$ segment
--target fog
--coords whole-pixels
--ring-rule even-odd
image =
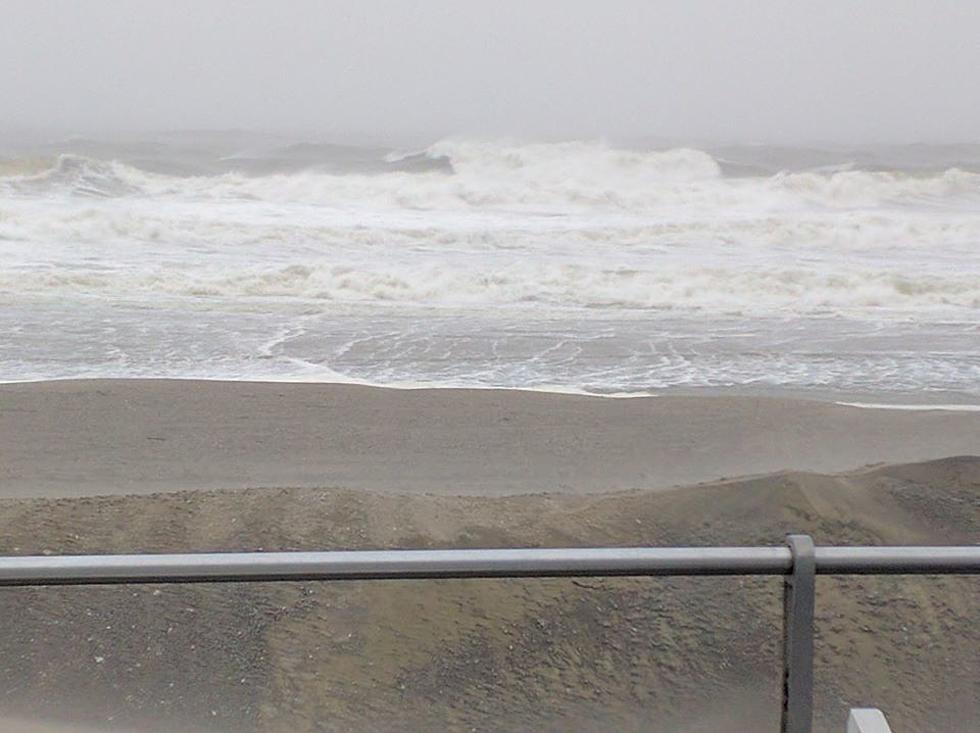
[[[980,127],[980,2],[946,1],[785,2],[756,0],[751,3],[621,1],[431,0],[427,2],[335,1],[244,2],[215,0],[60,2],[49,0],[6,0],[0,7],[0,128],[84,131],[238,128],[393,141],[461,134],[562,137],[595,136],[762,142],[956,142],[977,140]]]

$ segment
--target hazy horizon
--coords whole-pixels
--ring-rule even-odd
[[[529,139],[593,139],[766,144],[952,144],[980,142],[980,85],[970,83],[969,71],[980,67],[980,6],[956,2],[756,3],[734,7],[715,3],[613,2],[432,2],[414,5],[368,2],[231,3],[226,0],[163,3],[106,1],[96,4],[12,0],[0,9],[0,94],[7,104],[0,128],[10,134],[122,136],[171,131],[248,131],[339,142],[405,144],[458,136]]]
[[[284,144],[313,144],[373,148],[422,149],[444,141],[481,141],[506,144],[559,143],[581,141],[607,144],[613,148],[642,149],[691,148],[705,150],[728,147],[760,148],[793,150],[822,149],[829,151],[869,151],[893,148],[980,148],[980,132],[975,138],[943,139],[912,138],[908,139],[882,140],[859,138],[808,138],[772,140],[716,136],[685,137],[657,135],[622,135],[603,133],[572,135],[469,131],[465,129],[426,133],[396,133],[387,135],[355,130],[346,131],[309,129],[206,127],[168,128],[138,127],[122,128],[90,127],[5,126],[0,122],[0,137],[3,141],[47,146],[80,141],[122,144],[151,141],[168,137],[219,136],[226,140],[235,136],[270,139]]]

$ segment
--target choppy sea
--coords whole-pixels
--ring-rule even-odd
[[[630,145],[598,141],[534,142],[455,138],[417,149],[329,145],[240,133],[171,133],[108,142],[78,138],[24,141],[0,138],[0,381],[93,377],[169,377],[555,389],[610,394],[708,390],[846,397],[870,395],[901,402],[980,402],[980,146],[811,147]]]

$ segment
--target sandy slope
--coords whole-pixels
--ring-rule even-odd
[[[24,716],[71,717],[94,724],[165,730],[254,731],[374,730],[643,731],[775,730],[778,705],[779,583],[772,579],[674,579],[663,580],[438,582],[48,589],[0,591],[0,709]],[[980,537],[980,457],[863,470],[834,476],[789,472],[668,491],[591,495],[463,497],[302,488],[0,501],[0,551],[10,553],[166,550],[642,544],[777,543],[788,530],[807,530],[823,543],[976,543]],[[849,704],[877,704],[886,709],[896,730],[959,733],[976,730],[980,592],[975,578],[844,578],[819,580],[817,664],[818,730],[840,731]]]

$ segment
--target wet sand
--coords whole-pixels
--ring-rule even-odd
[[[234,489],[248,487],[338,487],[390,492],[490,496],[538,492],[599,493],[639,488],[654,489],[788,469],[838,473],[871,464],[905,462],[980,453],[980,412],[871,410],[805,400],[741,397],[663,397],[620,399],[500,390],[396,390],[344,385],[149,380],[84,380],[0,385],[0,496],[72,496],[145,493],[189,489]]]

